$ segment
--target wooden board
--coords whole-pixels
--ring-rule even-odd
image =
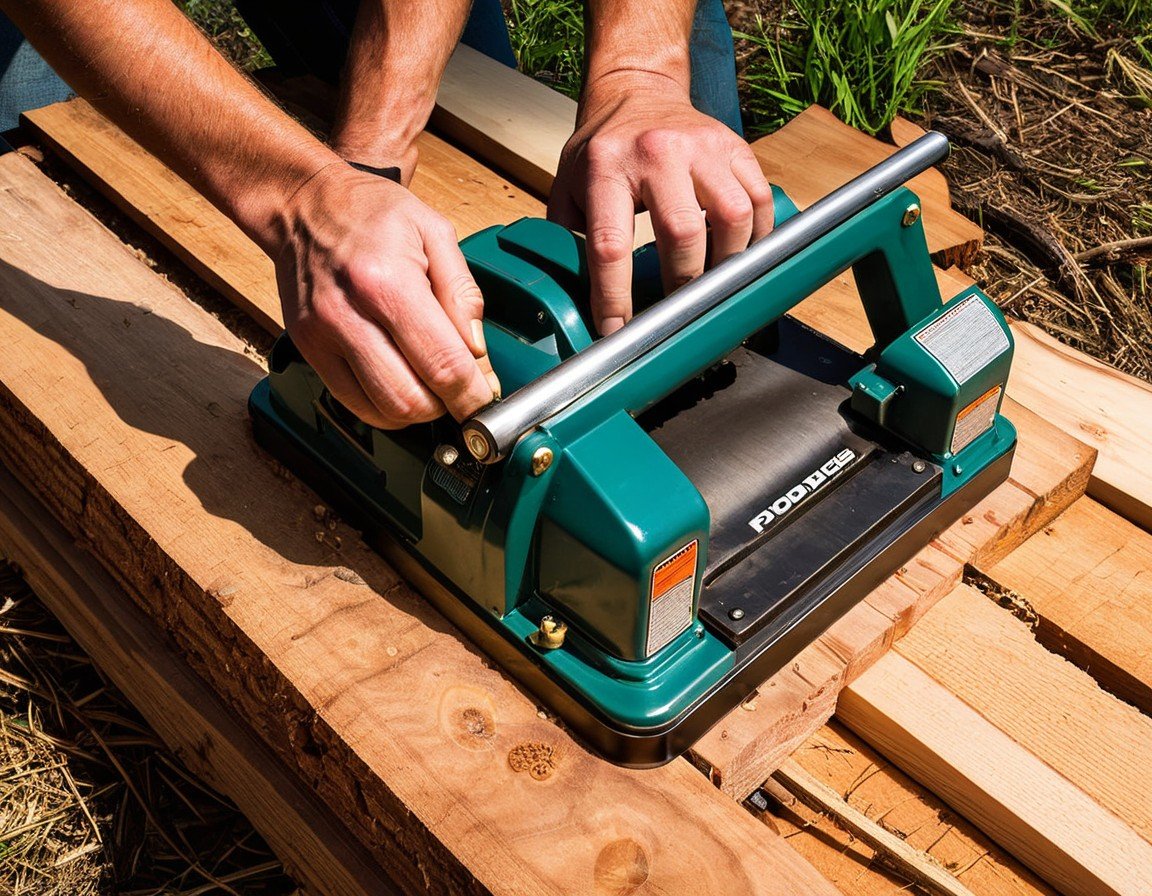
[[[1041,642],[1087,671],[1108,690],[1152,716],[1152,536],[1093,500],[1083,498],[1032,539],[986,571],[995,582],[1015,592],[1037,616],[1037,636]]]
[[[222,212],[82,99],[77,99],[31,111],[21,117],[24,125],[103,194],[221,294],[247,312],[261,327],[278,332],[283,326],[272,261]],[[425,163],[412,184],[413,193],[446,216],[462,238],[483,228],[528,216],[543,215],[543,205],[519,188],[472,161],[469,157],[428,133],[420,137],[420,150]]]
[[[842,693],[837,711],[840,719],[910,774],[939,795],[1067,896],[1103,896],[1117,893],[1138,896],[1152,891],[1152,846],[1120,819],[995,726],[899,653],[891,652]]]
[[[1145,529],[1152,532],[1152,466],[1147,463],[1152,442],[1152,386],[1062,344],[1035,326],[1021,322],[1011,323],[1015,342],[1015,360],[1008,392],[1035,410],[1043,409],[1047,420],[1097,449],[1099,454],[1088,491],[1094,498]]]
[[[492,165],[518,179],[540,196],[548,196],[562,149],[575,128],[577,104],[566,96],[529,77],[490,58],[470,47],[460,44],[451,58],[441,83],[431,125]]]
[[[837,691],[884,652],[899,634],[958,581],[962,563],[996,557],[1020,542],[1081,492],[1091,465],[1091,453],[1051,441],[1061,435],[1040,421],[1032,421],[1017,457],[1015,481],[989,498],[979,513],[958,524],[940,547],[952,556],[943,561],[940,548],[930,548],[904,574],[882,588],[830,630],[824,638],[763,687],[759,696],[728,716],[697,744],[692,753],[692,760],[730,795],[741,799],[755,788],[795,746],[826,720],[833,710]],[[58,141],[84,141],[85,121],[76,118],[69,103],[32,115],[44,128],[52,127]],[[132,189],[113,184],[101,188],[112,194],[125,195],[162,182],[165,190],[191,191],[187,184],[137,175],[134,170],[109,164],[100,168],[101,179],[137,181]],[[274,333],[281,329],[278,304],[254,294],[249,302],[264,302],[263,313]],[[169,224],[164,217],[147,218],[147,226],[160,232]],[[196,230],[171,231],[170,239],[196,239]],[[136,157],[138,165],[159,166],[157,159]],[[216,251],[190,249],[193,254],[216,257]],[[170,197],[151,204],[180,204]],[[316,105],[322,98],[296,97]],[[438,174],[429,171],[430,183],[438,183]],[[83,150],[67,150],[73,157]]]
[[[0,554],[17,563],[30,586],[106,676],[119,688],[184,764],[202,780],[232,800],[252,822],[293,876],[309,893],[354,896],[400,893],[384,871],[303,783],[288,773],[278,758],[230,713],[164,642],[160,632],[92,557],[82,552],[64,530],[7,470],[0,467]]]
[[[823,107],[811,106],[778,130],[752,143],[753,150],[770,181],[781,186],[802,209],[893,153],[897,149],[846,125]],[[920,199],[929,250],[945,266],[970,263],[983,241],[983,232],[978,226],[952,209],[947,183],[940,172],[933,168],[910,181],[907,185]]]
[[[998,728],[1127,824],[1145,839],[1152,841],[1152,765],[1149,761],[1149,746],[1152,742],[1152,719],[1101,689],[1088,674],[1038,643],[1029,626],[972,588],[962,586],[940,601],[896,647],[897,651]]]
[[[808,773],[841,795],[848,803],[914,847],[930,855],[978,896],[1056,896],[1054,892],[974,825],[917,782],[908,777],[835,719],[812,735],[799,748],[792,758]],[[873,850],[838,827],[830,818],[797,805],[786,808],[776,806],[760,816],[835,885],[854,896],[897,896],[910,892],[906,880],[890,870]]]
[[[643,774],[622,770],[592,758],[463,641],[455,630],[343,526],[330,532],[313,518],[315,498],[250,443],[245,402],[262,372],[225,328],[164,283],[18,154],[0,157],[0,459],[20,475],[73,537],[79,538],[174,643],[190,665],[330,807],[406,891],[558,893],[647,887],[657,892],[833,893],[826,880],[682,761]]]

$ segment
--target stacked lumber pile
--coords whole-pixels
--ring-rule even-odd
[[[968,867],[944,857],[971,892],[1152,893],[1152,781],[1141,755],[1152,727],[1152,534],[1152,477],[1127,471],[1126,460],[1152,443],[1152,389],[1058,346],[1033,328],[1015,322],[1017,357],[1007,412],[1022,434],[1011,478],[704,737],[689,757],[647,772],[624,771],[594,758],[476,653],[417,589],[317,505],[317,498],[252,444],[244,403],[264,368],[247,343],[157,275],[18,152],[0,160],[0,551],[18,561],[51,608],[191,766],[239,804],[309,890],[319,893],[440,892],[545,893],[785,893],[892,892],[891,879],[853,863],[812,828],[786,840],[787,826],[814,820],[796,805],[758,818],[739,804],[777,771],[795,786],[799,769],[844,795],[843,771],[887,758],[915,781],[886,770],[879,812],[913,804],[932,812],[937,796],[962,814],[953,837],[980,854]],[[460,234],[539,213],[574,112],[569,100],[461,48],[450,71],[435,120],[443,138],[426,135],[414,191],[453,220]],[[82,101],[30,112],[27,130],[269,333],[282,326],[270,263],[224,217]],[[803,206],[892,150],[812,110],[755,146],[766,170]],[[966,262],[979,249],[980,230],[951,211],[944,179],[932,171],[917,179],[931,248],[940,265]],[[871,341],[849,275],[800,306],[797,315],[854,349]],[[296,103],[324,115],[324,96],[280,84]],[[957,879],[921,857],[926,887]],[[946,296],[968,282],[955,268],[939,270]],[[965,581],[1015,607],[1014,616]]]

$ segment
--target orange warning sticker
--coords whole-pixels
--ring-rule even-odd
[[[695,582],[697,567],[698,541],[694,540],[682,548],[675,554],[662,562],[653,570],[646,650],[646,655],[650,655],[671,641],[691,624]]]
[[[954,455],[990,428],[994,423],[1002,386],[997,385],[961,410],[957,416],[950,450]]]

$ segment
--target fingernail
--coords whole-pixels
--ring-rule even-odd
[[[485,375],[492,389],[493,396],[493,400],[497,400],[501,398],[502,392],[499,380],[495,373],[490,371]]]
[[[622,316],[604,318],[600,323],[600,331],[602,336],[607,336],[623,327],[625,322]]]
[[[474,350],[478,353],[478,357],[487,354],[484,332],[483,321],[479,319],[474,319],[471,323],[472,334],[474,342]]]

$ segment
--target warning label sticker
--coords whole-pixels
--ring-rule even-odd
[[[914,335],[915,339],[934,357],[938,360],[958,383],[962,384],[1009,348],[1009,340],[993,313],[978,296],[972,295],[956,304],[940,317]]]
[[[670,642],[691,624],[692,618],[693,595],[697,566],[698,543],[695,539],[675,554],[659,564],[652,572],[651,598],[645,654],[649,656]]]
[[[951,444],[951,453],[956,454],[993,425],[1002,387],[998,385],[964,408],[957,416]]]

